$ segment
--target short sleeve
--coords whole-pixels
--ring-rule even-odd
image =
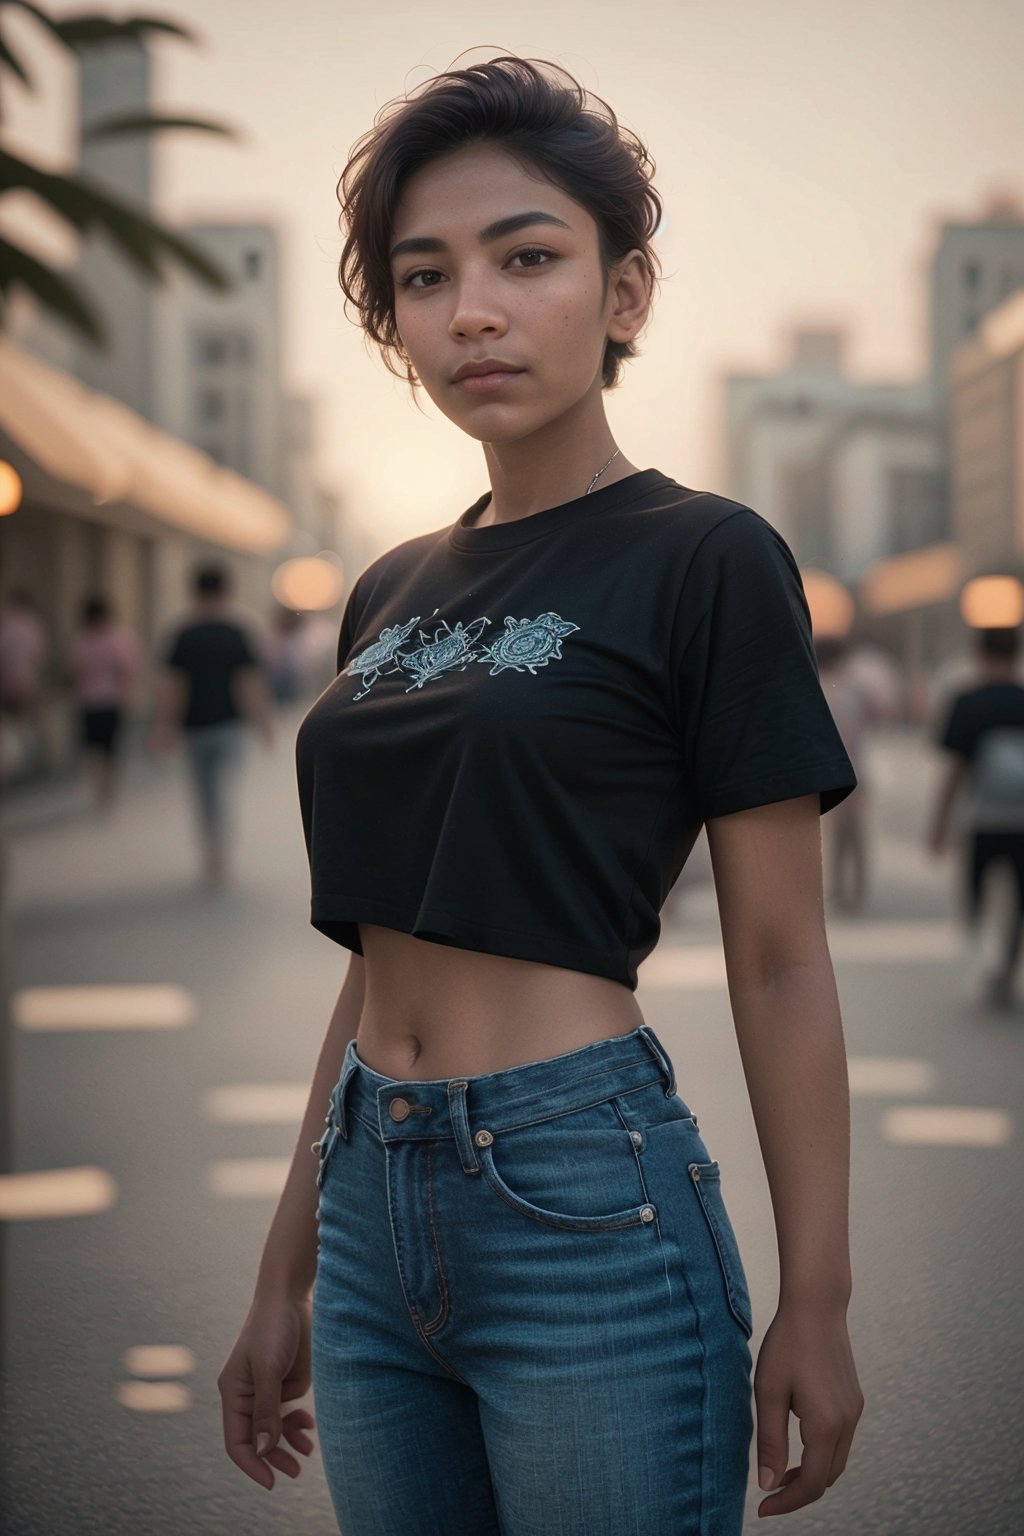
[[[350,591],[342,616],[337,649],[337,672],[340,673],[346,665],[355,637],[358,620],[359,597],[357,596],[359,587],[359,578],[357,578]]]
[[[672,679],[678,729],[701,821],[818,791],[821,815],[843,801],[857,785],[857,777],[822,688],[812,641],[811,619],[798,566],[787,543],[774,527],[752,509],[742,508],[724,518],[702,537],[684,580],[673,632]]]
[[[942,727],[937,735],[937,744],[970,759],[977,744],[978,733],[975,722],[971,721],[966,695],[958,695],[948,708]]]
[[[189,670],[191,662],[187,628],[179,628],[170,638],[165,647],[163,655],[163,662],[166,667]]]
[[[242,626],[236,626],[234,633],[234,651],[233,664],[238,667],[259,666],[259,660],[251,638]]]

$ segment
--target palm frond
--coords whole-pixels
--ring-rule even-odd
[[[0,237],[0,294],[6,306],[12,289],[19,286],[28,290],[48,310],[57,314],[85,338],[101,346],[107,343],[107,332],[96,311],[73,282],[56,273],[25,251]]]
[[[204,119],[143,112],[128,112],[95,121],[83,128],[82,139],[92,141],[139,132],[147,132],[172,129],[185,129],[206,132],[237,140],[242,136],[231,126]]]
[[[140,16],[116,20],[97,14],[88,14],[52,23],[55,35],[71,49],[127,39],[141,41],[152,34],[170,35],[192,42],[199,41],[196,33],[180,24],[153,17]]]
[[[82,233],[98,227],[104,230],[136,268],[160,282],[165,277],[159,258],[171,256],[209,287],[224,292],[234,286],[230,275],[191,241],[158,224],[80,173],[67,176],[46,172],[0,148],[0,192],[18,189],[31,191],[56,214]]]

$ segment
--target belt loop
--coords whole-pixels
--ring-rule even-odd
[[[466,1102],[468,1080],[450,1080],[447,1086],[449,1105],[453,1126],[455,1139],[463,1170],[467,1173],[479,1173],[480,1166],[475,1153],[470,1132]]]
[[[665,1096],[670,1099],[676,1092],[676,1084],[674,1067],[669,1057],[652,1029],[648,1024],[641,1025],[638,1031],[656,1059],[664,1075],[667,1085]]]
[[[355,1042],[350,1040],[346,1050],[339,1082],[334,1092],[334,1104],[337,1128],[343,1139],[348,1140],[348,1134],[346,1112],[346,1095],[349,1084],[359,1063],[355,1053]]]

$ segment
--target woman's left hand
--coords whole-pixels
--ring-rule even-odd
[[[847,1326],[845,1307],[828,1307],[792,1302],[780,1305],[761,1345],[754,1374],[759,1478],[761,1488],[779,1489],[759,1505],[758,1516],[785,1514],[818,1500],[844,1471],[857,1424],[864,1407]],[[799,1467],[788,1469],[790,1411],[798,1418],[804,1450]],[[769,1477],[766,1481],[761,1469],[768,1469]]]

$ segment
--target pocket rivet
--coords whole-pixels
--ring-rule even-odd
[[[655,1219],[655,1211],[651,1206],[646,1206],[641,1209],[640,1215],[643,1222],[648,1223]]]
[[[635,1146],[641,1146],[643,1142],[643,1137],[641,1132],[633,1130],[629,1133],[632,1141]]]
[[[494,1138],[491,1132],[487,1130],[480,1130],[475,1134],[474,1141],[476,1145],[484,1147],[489,1146],[493,1143]]]

